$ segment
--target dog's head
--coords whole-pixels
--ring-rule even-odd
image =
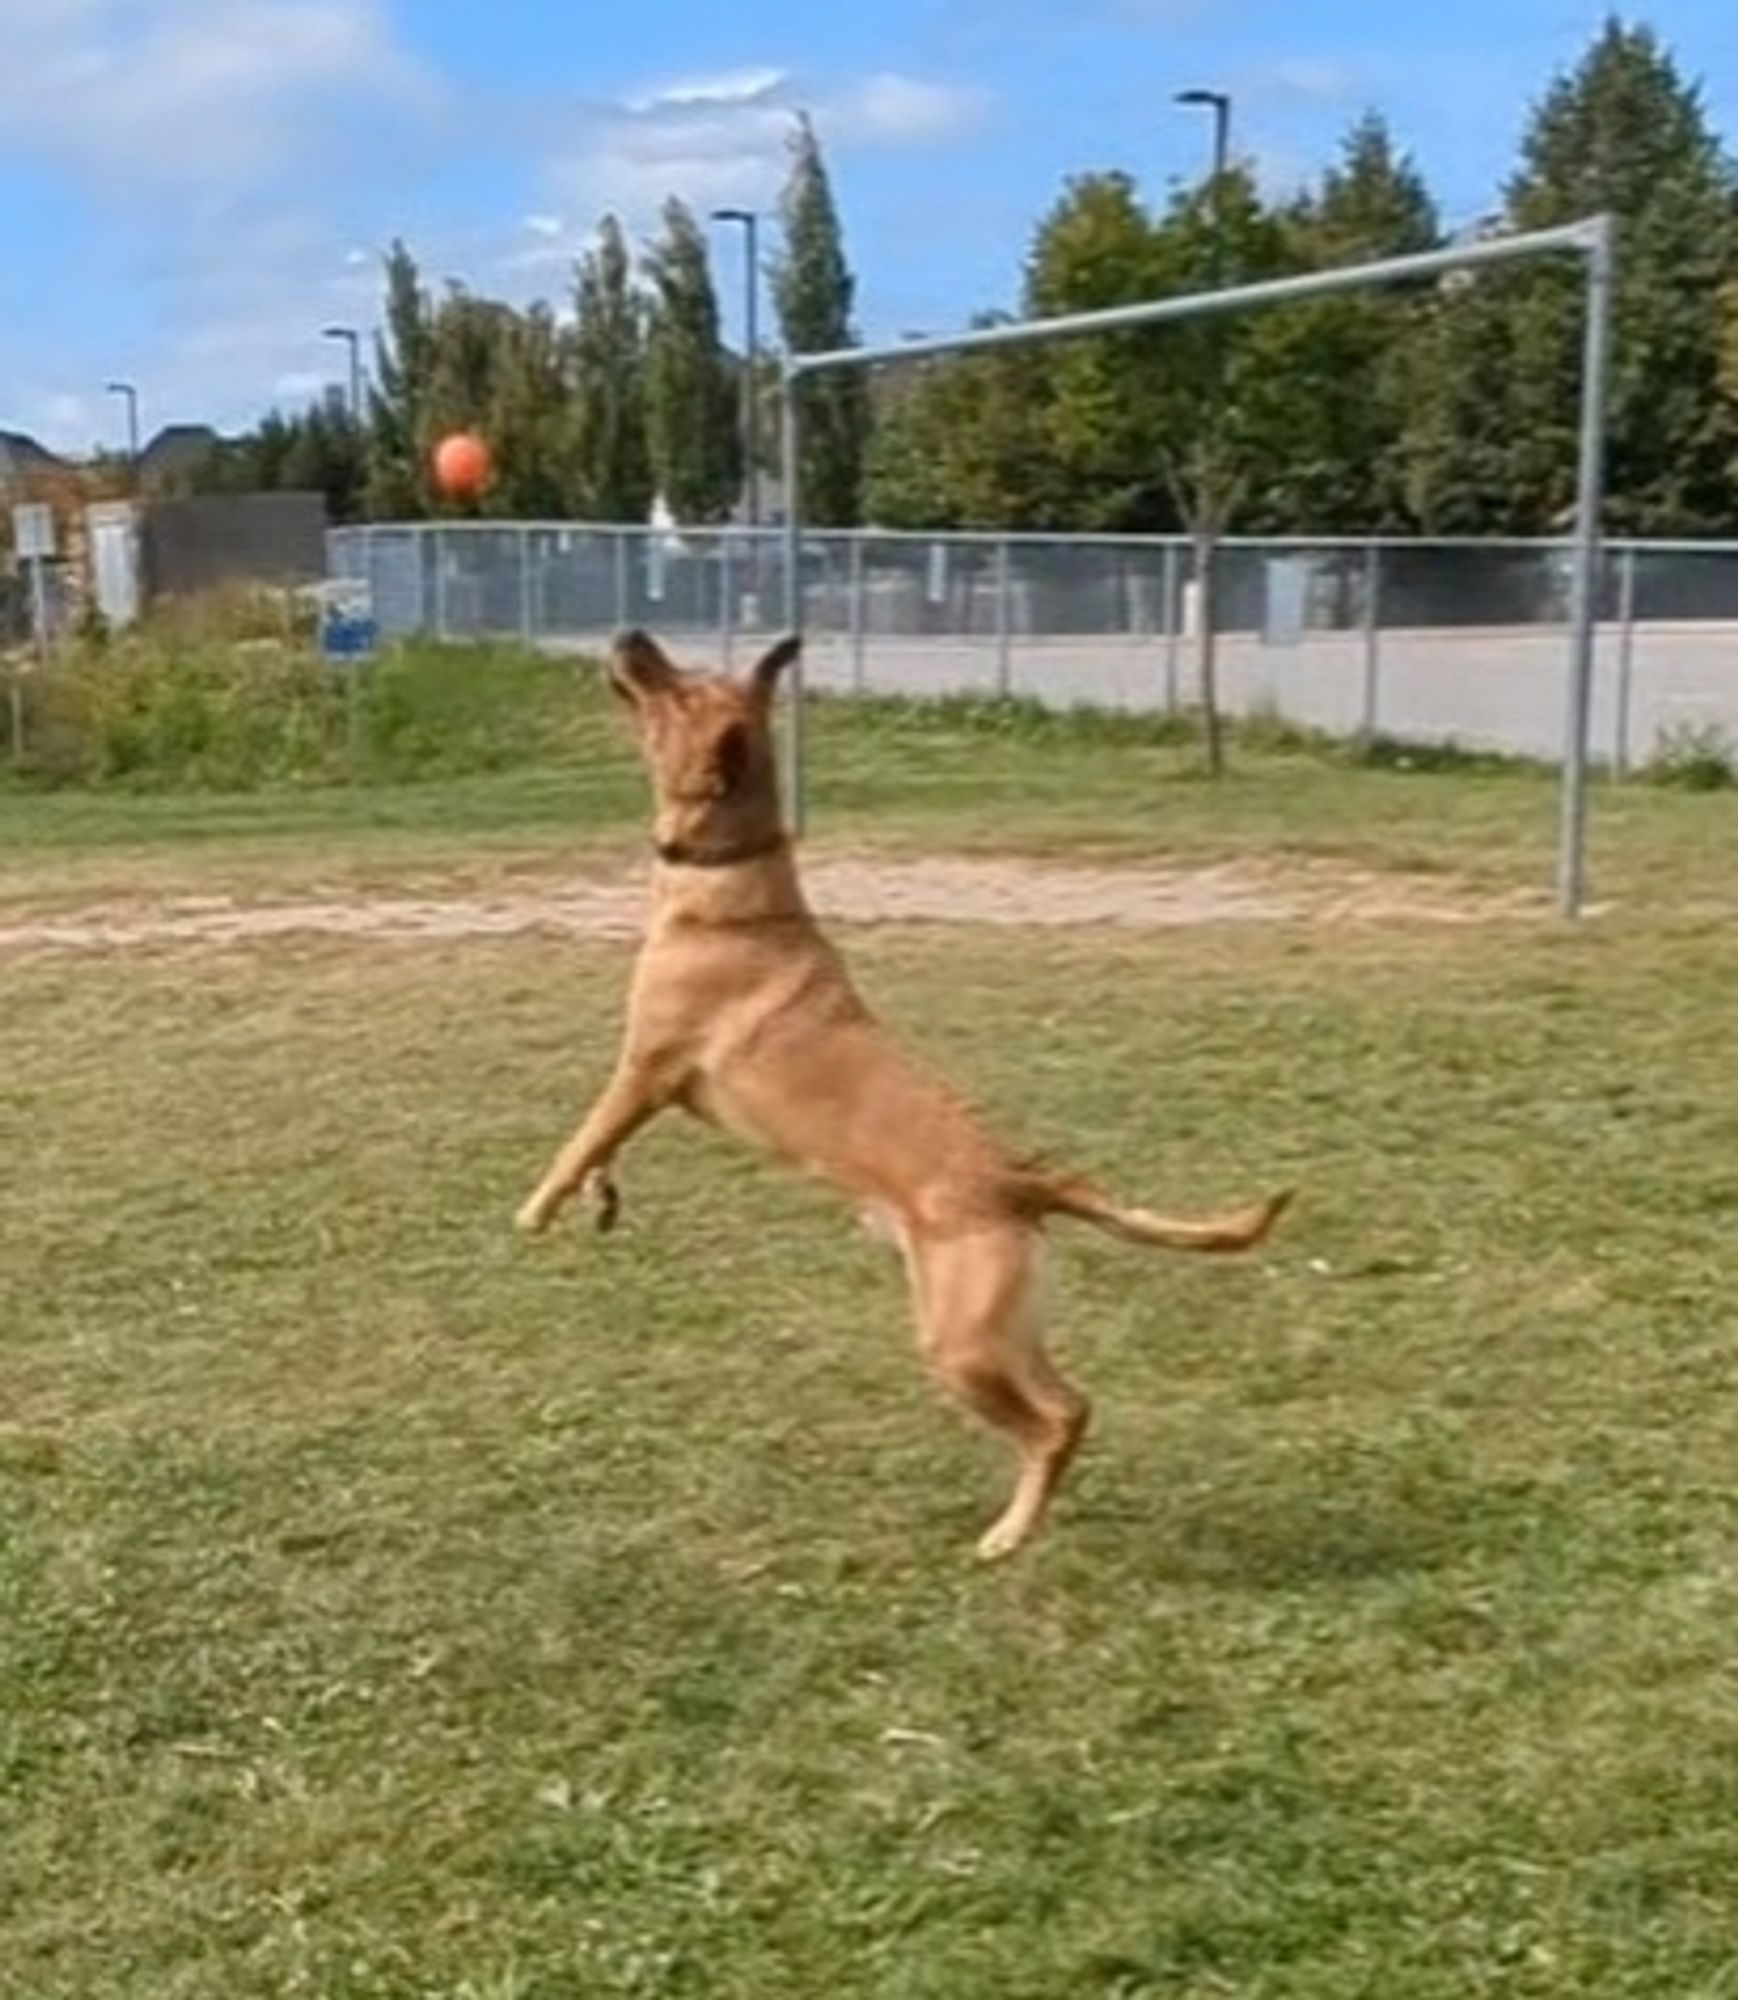
[[[655,839],[662,850],[705,856],[724,855],[774,842],[781,829],[777,763],[771,727],[774,694],[781,675],[800,655],[800,640],[789,636],[771,648],[744,679],[680,670],[650,635],[638,630],[622,634],[613,645],[608,671],[611,688],[628,705],[655,796]]]

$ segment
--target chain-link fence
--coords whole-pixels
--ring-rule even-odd
[[[1265,712],[1340,735],[1379,735],[1557,758],[1563,742],[1571,550],[1562,542],[1230,540],[1220,548],[1213,594],[1220,701],[1229,713]],[[1199,702],[1199,611],[1193,548],[1186,540],[809,532],[803,535],[801,593],[811,687],[883,694],[1015,694],[1054,704],[1165,711]],[[697,657],[727,664],[788,622],[783,550],[777,531],[677,531],[554,524],[422,524],[339,529],[329,539],[330,573],[367,582],[383,633],[507,639],[576,650],[597,647],[622,625],[648,625]],[[1738,544],[1610,543],[1601,572],[1592,751],[1620,770],[1647,758],[1676,732],[1715,729],[1738,737]]]

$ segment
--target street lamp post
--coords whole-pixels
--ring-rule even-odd
[[[113,380],[105,385],[107,394],[123,399],[127,408],[127,427],[129,463],[136,483],[138,477],[140,460],[139,394],[136,385],[129,381]]]
[[[1196,88],[1177,93],[1175,100],[1180,105],[1210,109],[1214,119],[1211,197],[1213,232],[1212,255],[1212,281],[1216,288],[1223,281],[1224,235],[1224,195],[1229,162],[1229,144],[1232,101],[1228,93]]]
[[[359,330],[348,326],[334,325],[323,328],[323,338],[346,344],[349,352],[349,399],[353,424],[360,430],[363,420],[363,397],[361,351],[361,336]]]
[[[1223,476],[1221,453],[1226,366],[1223,322],[1215,319],[1212,377],[1202,453],[1202,476],[1197,505],[1196,539],[1198,658],[1209,774],[1217,778],[1223,771],[1223,745],[1216,685],[1216,577]],[[1212,179],[1209,189],[1209,287],[1221,289],[1226,279],[1226,202],[1232,100],[1228,93],[1195,87],[1176,94],[1179,105],[1209,109],[1213,117]]]
[[[742,420],[743,451],[745,456],[747,524],[751,530],[759,529],[760,519],[758,332],[759,276],[758,235],[759,217],[754,211],[738,208],[721,208],[712,212],[713,222],[739,225],[744,231],[745,274],[744,279],[745,359]]]

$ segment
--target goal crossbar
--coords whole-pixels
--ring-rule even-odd
[[[1093,311],[1050,316],[887,344],[786,354],[781,383],[785,525],[785,624],[793,633],[802,630],[799,383],[821,373],[1126,331],[1274,306],[1552,255],[1576,255],[1585,267],[1585,303],[1567,686],[1556,888],[1559,909],[1566,918],[1580,916],[1586,899],[1586,804],[1596,591],[1604,481],[1604,450],[1614,259],[1612,218],[1604,213],[1548,229],[1499,236],[1438,250],[1197,293],[1173,295]],[[793,812],[800,828],[805,807],[800,663],[787,718]]]

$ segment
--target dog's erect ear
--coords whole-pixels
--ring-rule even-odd
[[[612,647],[609,668],[610,683],[615,692],[630,700],[636,700],[668,692],[679,681],[679,671],[648,632],[633,628],[618,635]]]
[[[803,642],[800,636],[793,634],[782,639],[765,654],[753,669],[750,682],[757,692],[770,697],[781,676],[801,655]]]

